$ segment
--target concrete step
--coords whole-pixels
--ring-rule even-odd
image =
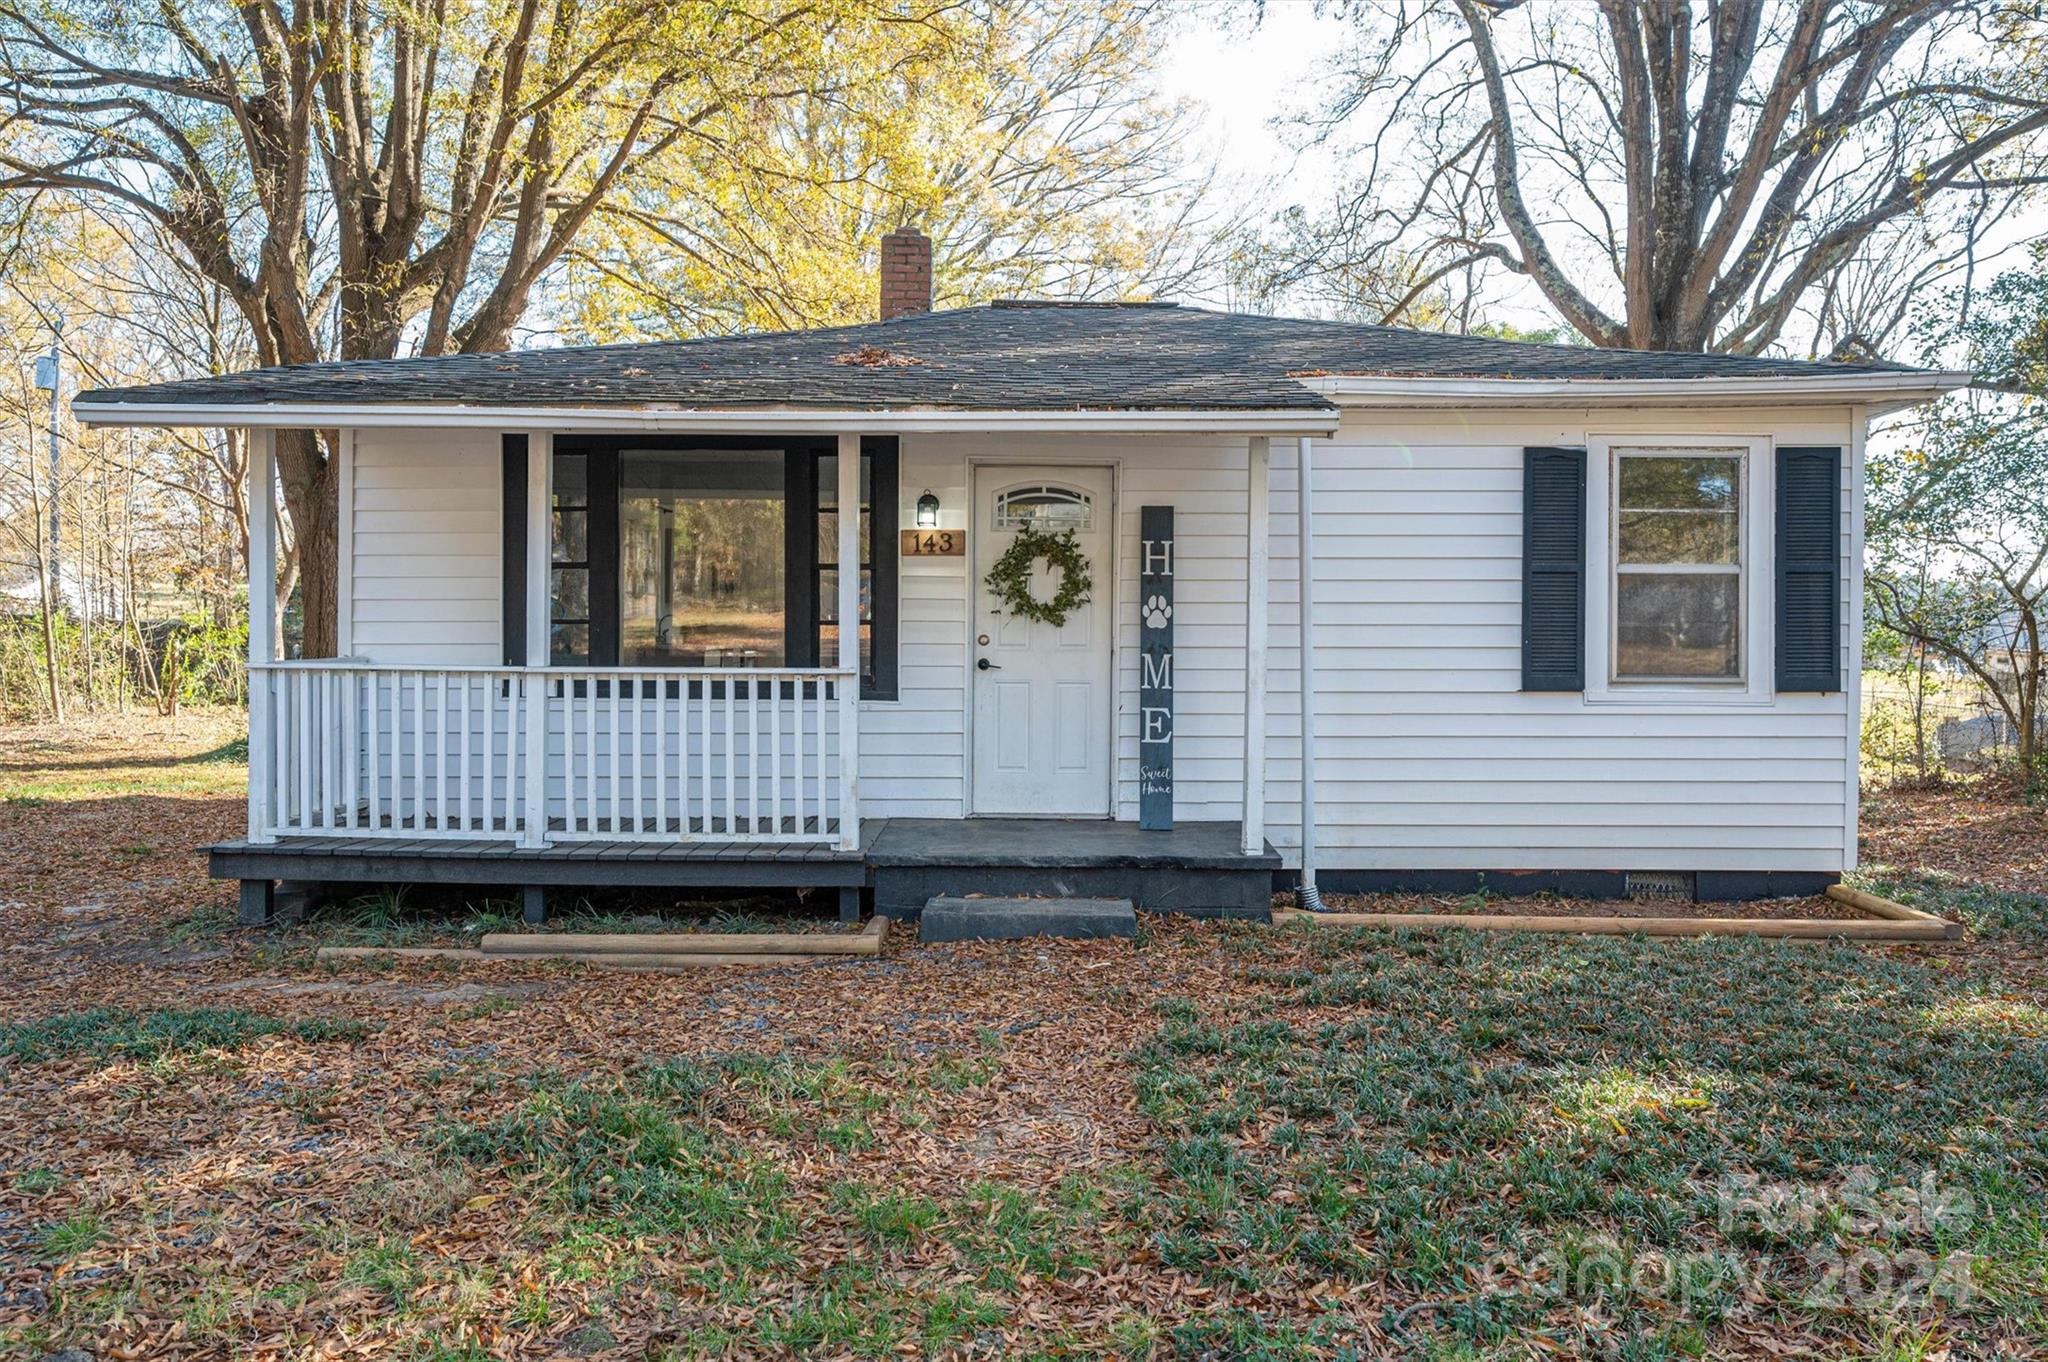
[[[928,943],[979,940],[1001,940],[1040,937],[1093,938],[1134,937],[1137,929],[1132,900],[1107,898],[957,897],[941,895],[928,899],[921,914],[920,939]]]
[[[1101,866],[1041,867],[980,863],[969,865],[874,865],[873,873],[875,912],[896,918],[916,917],[932,897],[957,897],[971,889],[989,897],[1038,898],[1124,899],[1149,912],[1266,920],[1273,888],[1273,873],[1261,864],[1244,870]]]

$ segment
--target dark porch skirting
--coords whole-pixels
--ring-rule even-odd
[[[1164,832],[1142,830],[1132,823],[1038,819],[882,819],[863,824],[863,851],[848,852],[817,845],[733,843],[568,843],[528,850],[500,842],[407,841],[336,838],[287,838],[271,844],[228,842],[208,848],[211,876],[243,882],[242,920],[259,924],[271,917],[274,883],[475,885],[517,888],[529,920],[538,921],[549,889],[660,887],[740,890],[771,887],[839,890],[842,917],[857,914],[864,891],[870,891],[875,912],[894,917],[915,916],[934,895],[992,894],[1130,898],[1143,910],[1265,918],[1280,860],[1269,844],[1261,856],[1242,855],[1238,823],[1195,823]]]

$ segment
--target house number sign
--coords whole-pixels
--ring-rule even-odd
[[[1139,822],[1142,829],[1169,830],[1173,827],[1173,702],[1174,508],[1170,506],[1143,506],[1140,519],[1139,638],[1140,681],[1139,788]]]
[[[964,556],[966,549],[966,533],[961,530],[926,530],[900,530],[901,555],[905,557],[940,556]]]

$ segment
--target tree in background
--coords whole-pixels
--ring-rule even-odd
[[[2014,733],[2029,799],[2040,796],[2042,777],[2043,622],[2048,600],[2048,378],[2048,246],[2035,246],[2033,268],[2005,272],[1982,291],[1962,322],[1960,299],[1947,299],[1929,310],[1926,330],[1934,353],[1960,343],[1982,387],[1948,398],[1920,415],[1910,443],[1894,451],[1873,453],[1869,467],[1867,604],[1877,623],[1977,679],[1994,699]]]
[[[582,5],[570,0],[292,0],[236,7],[214,0],[107,9],[70,0],[0,0],[0,96],[11,117],[0,145],[0,189],[81,195],[162,235],[237,312],[260,364],[506,349],[529,311],[577,267],[623,279],[649,262],[699,253],[697,272],[668,276],[739,304],[683,310],[683,321],[738,323],[843,308],[844,286],[819,281],[791,242],[859,260],[878,224],[959,196],[930,177],[959,107],[955,91],[999,88],[1031,53],[1013,35],[1066,13],[1058,0],[987,0],[925,8],[882,0],[825,0],[784,8],[740,0]],[[1113,198],[1139,190],[1143,171],[1097,181],[1107,165],[1143,164],[1091,152],[1111,123],[1136,109],[1096,92],[1136,70],[1149,10],[1120,5],[1111,40],[1086,46],[1081,75],[1050,100],[994,99],[1016,166],[996,156],[1023,211],[1074,219],[1061,231],[1115,233],[1087,220],[1085,195],[1050,192],[1064,183],[1113,185]],[[313,431],[280,435],[279,475],[297,546],[307,656],[333,652],[337,499],[326,440]],[[594,328],[622,326],[622,312],[587,292],[581,310]],[[795,229],[763,207],[786,197],[814,202]]]
[[[36,607],[26,616],[0,609],[0,714],[10,719],[55,712],[66,699],[88,708],[123,705],[138,690],[161,700],[158,671],[169,631],[212,633],[238,621],[247,550],[240,440],[207,440],[179,430],[95,431],[60,420],[61,477],[53,479],[46,451],[47,394],[31,385],[34,359],[48,348],[55,315],[66,318],[62,349],[65,389],[149,380],[176,354],[180,367],[206,362],[208,344],[231,333],[201,287],[157,243],[127,239],[120,222],[53,194],[8,227],[5,271],[0,273],[0,590],[7,605]],[[61,509],[62,600],[49,596],[49,509]],[[215,367],[236,367],[236,357],[217,356]]]
[[[571,296],[564,318],[579,333],[608,341],[873,321],[876,307],[873,243],[899,223],[919,224],[934,240],[934,300],[940,308],[967,305],[1000,296],[1146,297],[1195,289],[1216,269],[1237,225],[1217,209],[1206,177],[1189,172],[1189,113],[1152,93],[1166,27],[1162,6],[1145,0],[977,0],[942,75],[902,80],[885,110],[843,100],[792,101],[765,108],[744,139],[700,139],[687,155],[656,164],[571,247],[563,274]]]
[[[1269,286],[1317,291],[1375,319],[1453,325],[1470,312],[1461,302],[1507,273],[1530,280],[1562,318],[1597,346],[1758,353],[1780,343],[1797,323],[1815,352],[1875,353],[1899,332],[1914,292],[1969,268],[1973,249],[2017,196],[2042,181],[2048,113],[2048,19],[2037,4],[1971,0],[1715,0],[1601,0],[1596,4],[1530,4],[1523,0],[1360,0],[1355,44],[1337,60],[1337,87],[1311,126],[1317,136],[1352,149],[1353,183],[1328,217],[1293,216],[1274,245]]]

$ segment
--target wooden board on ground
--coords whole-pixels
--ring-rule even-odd
[[[1961,939],[1962,926],[1864,892],[1837,885],[1829,887],[1827,896],[1874,915],[1872,920],[1772,918],[1574,916],[1531,914],[1426,914],[1310,912],[1277,908],[1272,915],[1275,924],[1307,922],[1323,925],[1428,931],[1476,930],[1558,934],[1681,936],[1741,936],[1799,940],[1937,941]]]
[[[770,965],[878,956],[886,941],[890,919],[878,915],[859,933],[643,934],[502,933],[483,936],[481,949],[416,947],[331,946],[318,949],[316,959],[338,961],[383,957],[435,959],[469,963],[560,961],[590,963],[606,969],[669,972],[720,965]]]
[[[316,960],[339,960],[393,957],[404,959],[440,959],[474,963],[490,959],[480,951],[469,948],[399,947],[361,946],[327,946],[316,950]]]
[[[1829,898],[1882,918],[1899,921],[1938,923],[1949,929],[1953,938],[1961,938],[1962,927],[1936,916],[1870,893],[1836,883],[1825,890]]]
[[[494,956],[540,956],[562,954],[783,954],[795,956],[842,955],[871,955],[879,950],[879,938],[864,933],[852,934],[833,932],[801,933],[532,933],[494,933],[483,936],[479,945],[484,954]]]

